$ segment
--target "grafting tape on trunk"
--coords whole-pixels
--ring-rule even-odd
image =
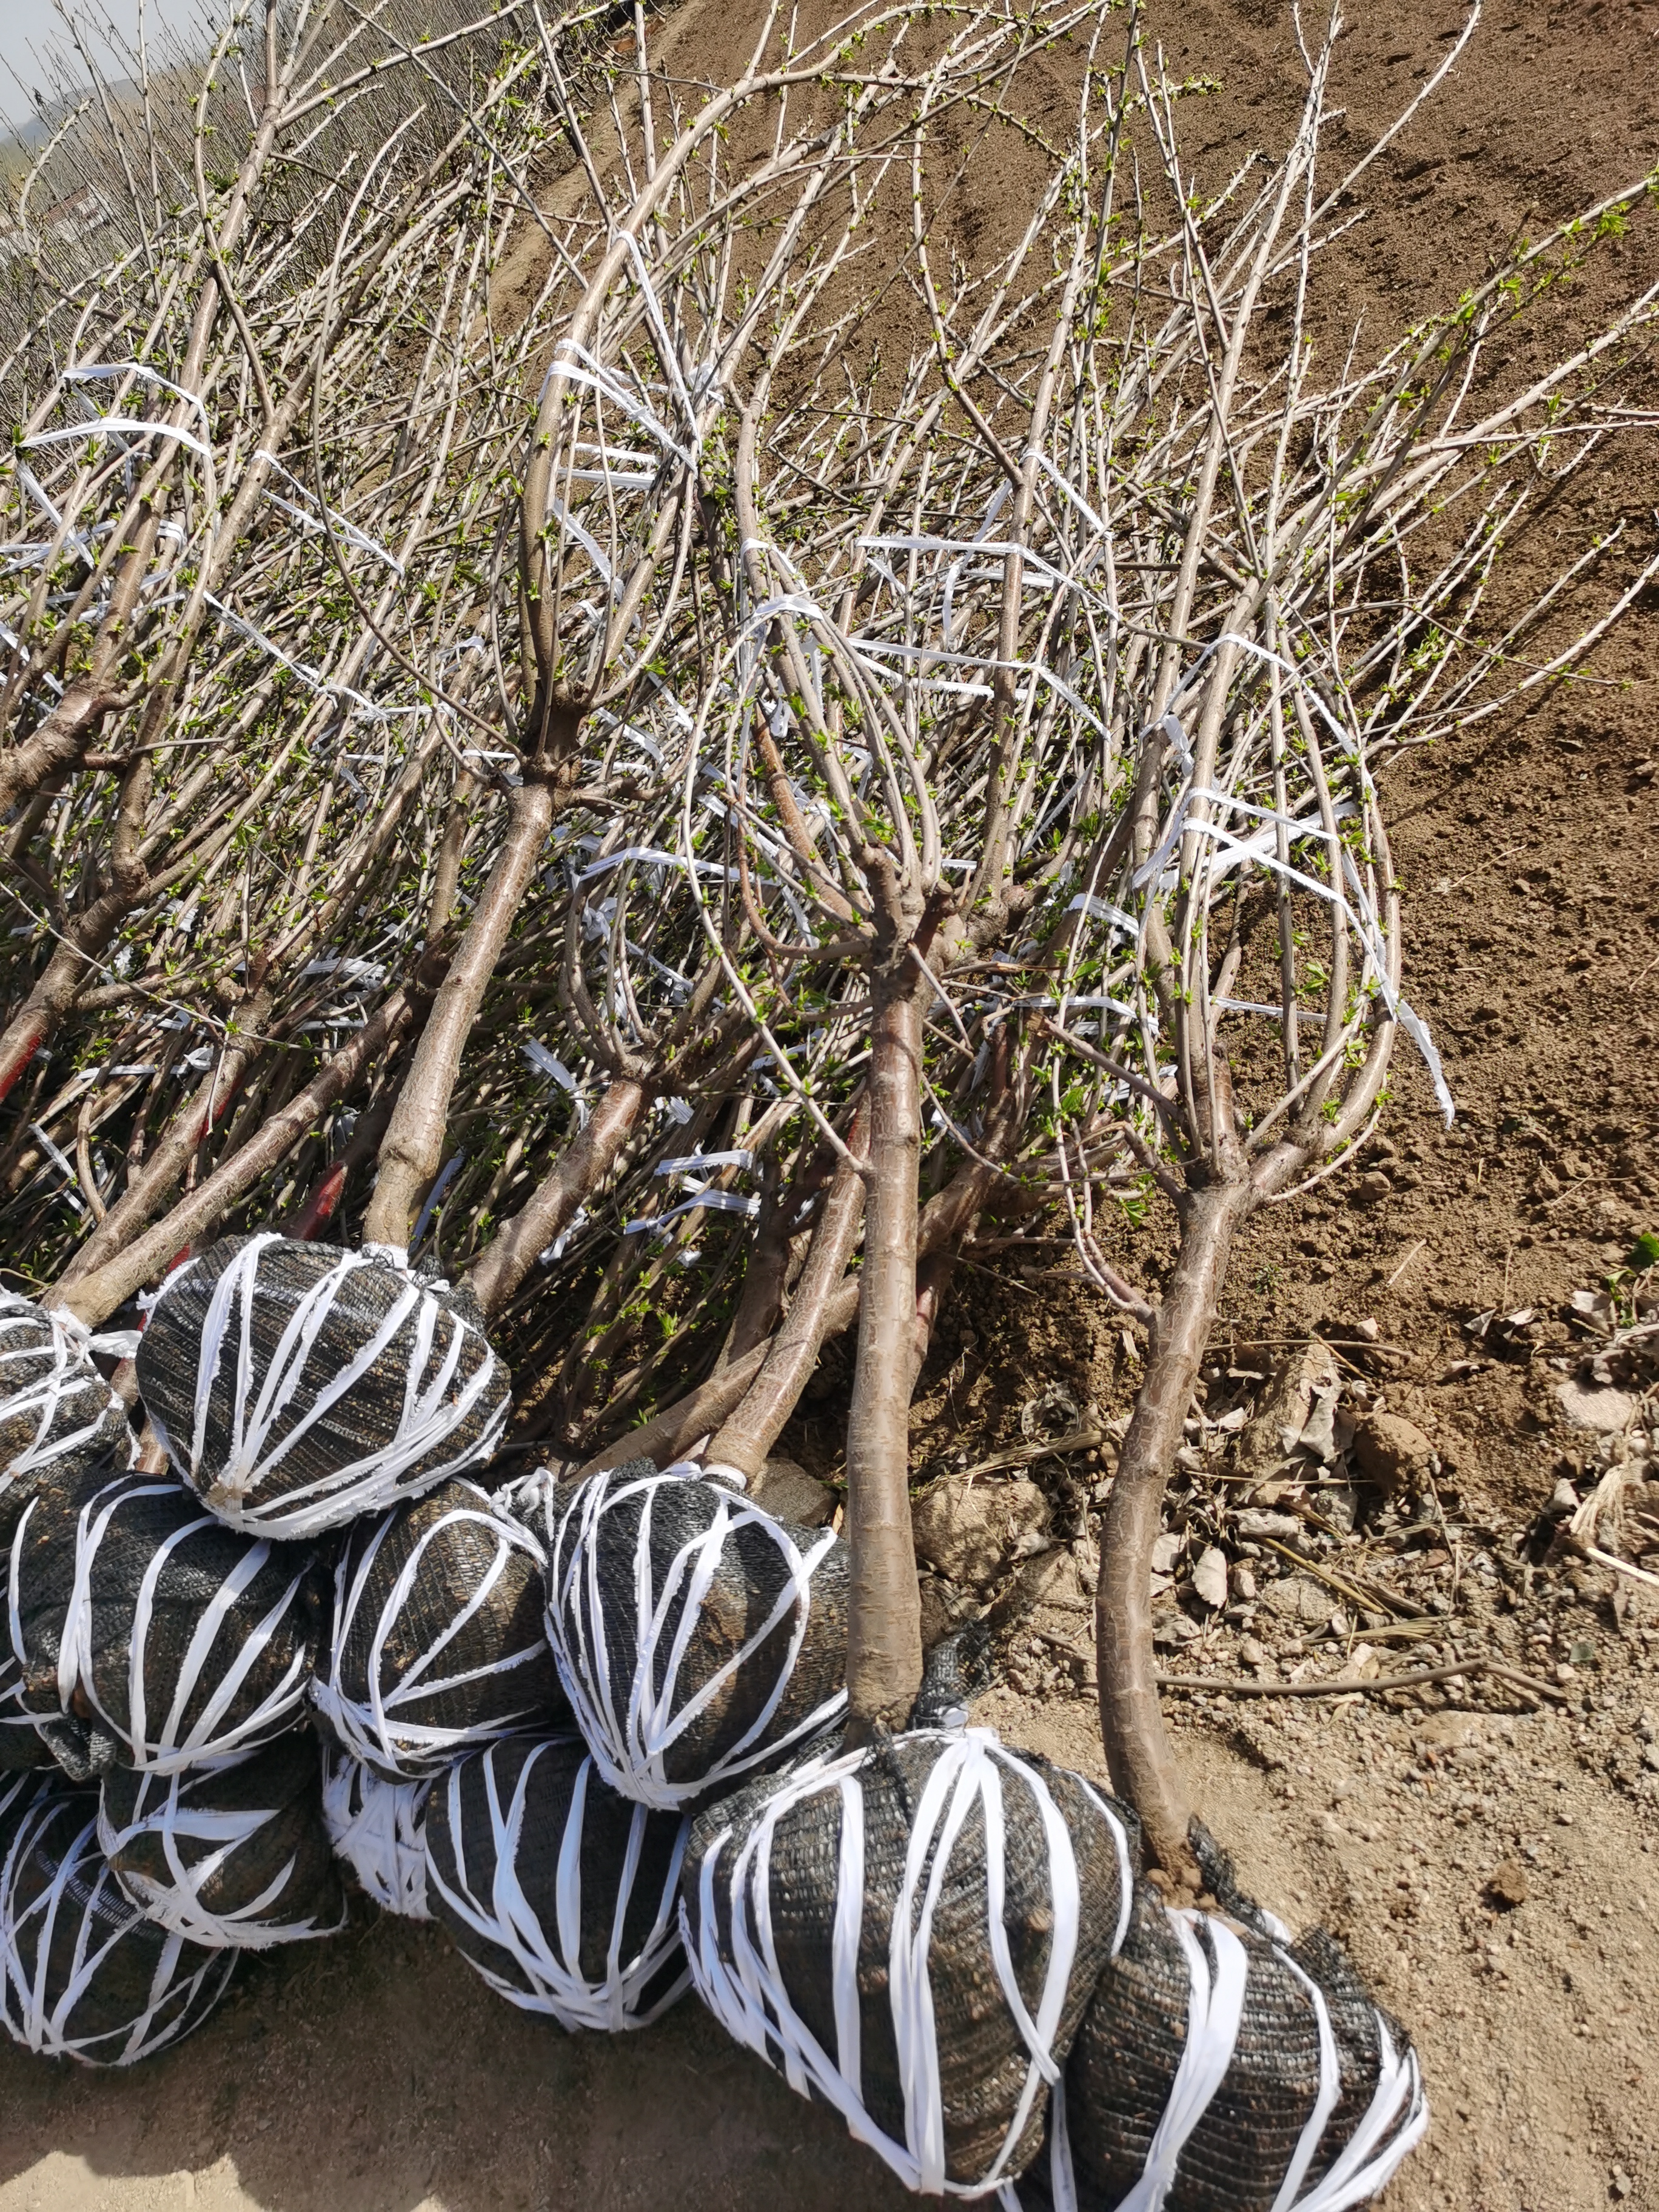
[[[1047,2148],[1024,2179],[1002,2199],[1007,2212],[1344,2212],[1370,2201],[1426,2129],[1429,2113],[1416,2057],[1400,2027],[1374,2004],[1336,1945],[1320,1933],[1295,1944],[1216,1915],[1168,1907],[1147,1888],[1138,1896],[1128,1939],[1099,1981],[1053,2100]]]
[[[751,1786],[696,1819],[681,1884],[687,1949],[697,1991],[732,2035],[781,2069],[795,2091],[830,2102],[908,2187],[930,2195],[984,2196],[1036,2154],[1049,2087],[1058,2079],[1093,1984],[1127,1928],[1137,1844],[1127,1819],[1077,1776],[1001,1745],[988,1729],[915,1730]]]
[[[389,1781],[430,1776],[471,1749],[529,1724],[547,1731],[568,1717],[545,1629],[542,1547],[527,1526],[494,1508],[489,1497],[472,1483],[455,1480],[355,1529],[336,1563],[331,1625],[313,1683],[313,1698],[344,1748]]]
[[[311,1671],[316,1595],[309,1550],[262,1542],[225,1528],[178,1481],[132,1473],[104,1480],[95,1472],[30,1501],[14,1540],[8,1585],[9,1633],[22,1672],[21,1699],[64,1767],[80,1779],[118,1763],[164,1774],[270,1741],[300,1719]]]
[[[308,1537],[419,1494],[492,1452],[510,1412],[509,1376],[489,1343],[471,1293],[402,1270],[382,1254],[346,1251],[264,1234],[223,1240],[170,1276],[158,1295],[136,1361],[140,1396],[177,1469],[222,1518],[240,1528],[286,1538]]]
[[[130,2065],[179,2039],[199,2025],[224,1994],[238,1955],[234,1949],[205,1949],[146,1918],[121,1889],[97,1845],[97,1795],[92,1790],[48,1785],[27,1806],[0,1868],[0,2024],[35,2053],[99,2065]]]
[[[548,1553],[548,1630],[566,1692],[605,1778],[624,1795],[666,1810],[693,1808],[827,1733],[845,1711],[848,1551],[830,1532],[793,1528],[724,1488],[703,1480],[661,1474],[644,1460],[558,1488],[538,1510]]]
[[[324,1750],[323,1815],[335,1852],[350,1869],[367,1895],[385,1910],[404,1917],[428,1921],[424,1819],[432,1782],[392,1784],[383,1780],[362,1763],[331,1745]]]
[[[428,1899],[431,1911],[490,1988],[522,2008],[550,2014],[567,2027],[618,2032],[646,2026],[674,2002],[689,1984],[676,1909],[686,1831],[684,1819],[628,1802],[605,1785],[580,1738],[568,1733],[544,1741],[509,1738],[460,1761],[434,1784],[427,1811]]]
[[[301,1729],[258,1750],[179,1774],[155,1777],[118,1768],[103,1778],[99,1813],[98,1841],[123,1890],[147,1917],[204,1947],[259,1948],[339,1933],[347,1922],[345,1899],[322,1815],[320,1747],[310,1733]]]
[[[82,1466],[108,1461],[124,1467],[132,1455],[132,1437],[124,1407],[87,1354],[85,1333],[18,1294],[0,1291],[0,1551],[9,1545],[24,1507],[46,1478],[55,1479]]]

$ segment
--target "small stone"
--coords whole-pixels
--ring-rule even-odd
[[[1626,1430],[1635,1417],[1638,1401],[1633,1394],[1616,1388],[1584,1383],[1572,1378],[1558,1385],[1557,1396],[1563,1415],[1569,1425],[1602,1434],[1619,1434]]]
[[[799,1527],[817,1528],[827,1524],[836,1509],[836,1493],[796,1463],[782,1458],[769,1458],[749,1484],[748,1496],[774,1516]]]
[[[1255,1637],[1248,1635],[1242,1638],[1239,1649],[1243,1662],[1250,1668],[1259,1669],[1267,1663],[1267,1656],[1264,1647]]]
[[[1556,1814],[1556,1825],[1564,1827],[1571,1827],[1574,1824],[1574,1817],[1571,1813],[1564,1811]]]
[[[1528,1879],[1525,1869],[1515,1859],[1506,1858],[1500,1862],[1489,1879],[1486,1887],[1488,1895],[1496,1905],[1504,1910],[1513,1910],[1526,1902],[1530,1893]]]
[[[1379,1170],[1375,1170],[1360,1177],[1352,1194],[1351,1202],[1358,1206],[1367,1207],[1378,1204],[1392,1194],[1394,1186],[1389,1177]]]
[[[1224,1553],[1218,1547],[1212,1546],[1205,1550],[1194,1565],[1191,1577],[1194,1590],[1202,1603],[1212,1610],[1218,1609],[1226,1603],[1228,1585],[1227,1563]]]
[[[1248,1563],[1240,1562],[1232,1567],[1230,1578],[1233,1595],[1240,1602],[1248,1603],[1256,1598],[1258,1587],[1256,1577]]]
[[[1421,1493],[1432,1480],[1433,1443],[1421,1429],[1401,1415],[1373,1412],[1360,1423],[1354,1434],[1352,1453],[1358,1472],[1387,1495]]]
[[[1609,2179],[1609,2194],[1616,2200],[1622,2200],[1630,2195],[1635,2185],[1630,2175],[1621,2167],[1614,2166]]]
[[[946,1579],[973,1587],[995,1579],[1015,1557],[1030,1556],[1033,1541],[1046,1530],[1049,1510],[1047,1498],[1036,1486],[1022,1479],[962,1483],[948,1478],[923,1493],[912,1508],[913,1529],[918,1558]]]
[[[1323,1628],[1330,1619],[1330,1594],[1311,1577],[1291,1575],[1264,1585],[1258,1597],[1259,1607],[1282,1622],[1307,1629]]]

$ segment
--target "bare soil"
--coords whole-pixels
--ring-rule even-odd
[[[1560,1479],[1583,1473],[1591,1439],[1561,1417],[1553,1317],[1659,1222],[1659,607],[1649,601],[1592,659],[1593,681],[1556,690],[1529,714],[1389,768],[1384,785],[1407,902],[1409,991],[1444,1051],[1459,1119],[1443,1129],[1419,1068],[1403,1060],[1372,1170],[1389,1188],[1363,1205],[1358,1169],[1253,1225],[1234,1261],[1217,1356],[1374,1319],[1382,1346],[1369,1387],[1428,1433],[1454,1494],[1452,1550],[1383,1547],[1396,1587],[1443,1616],[1462,1651],[1488,1648],[1556,1688],[1542,1701],[1488,1684],[1342,1700],[1170,1695],[1178,1743],[1206,1814],[1263,1901],[1292,1923],[1323,1918],[1417,2037],[1437,2116],[1429,2139],[1385,2196],[1389,2212],[1659,2212],[1659,1940],[1654,1911],[1659,1782],[1645,1755],[1659,1724],[1659,1617],[1621,1601],[1601,1570],[1534,1571],[1526,1540]],[[361,1911],[346,1939],[247,1963],[233,2000],[194,2041],[125,2077],[87,2074],[0,2047],[0,2211],[493,2212],[493,2208],[878,2208],[907,2201],[877,2164],[687,2002],[642,2036],[572,2038],[494,1999],[437,1934]],[[1659,155],[1659,5],[1653,0],[1491,6],[1455,78],[1367,181],[1370,219],[1341,242],[1341,302],[1380,337],[1479,275],[1489,249],[1652,167]],[[1020,1442],[1020,1408],[1056,1383],[1082,1408],[1121,1412],[1135,1379],[1119,1332],[1057,1255],[1014,1293],[964,1269],[918,1403],[918,1459],[957,1465]],[[1203,165],[1218,176],[1255,143],[1276,144],[1301,88],[1283,0],[1168,0],[1152,10],[1174,62],[1218,80]],[[1334,90],[1358,134],[1394,112],[1462,18],[1448,0],[1358,1]],[[976,1717],[1094,1775],[1103,1770],[1085,1662],[1019,1632]],[[1589,526],[1650,545],[1657,470],[1652,440],[1589,471],[1516,558],[1540,569]],[[723,68],[740,12],[686,0],[679,37],[689,67]],[[1541,1317],[1531,1352],[1498,1358],[1467,1327],[1476,1315],[1522,1308]],[[790,1435],[798,1457],[830,1472],[841,1407],[832,1386]],[[1242,1634],[1221,1625],[1168,1665],[1239,1677]],[[1618,250],[1583,291],[1654,281],[1645,245]],[[1413,1663],[1411,1646],[1384,1646],[1383,1670]],[[1072,1498],[1058,1461],[1031,1471]],[[1291,1674],[1283,1640],[1263,1679]]]

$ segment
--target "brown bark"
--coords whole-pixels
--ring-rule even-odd
[[[508,1221],[469,1271],[468,1280],[486,1316],[499,1313],[522,1282],[541,1252],[567,1227],[585,1199],[595,1190],[635,1129],[651,1096],[641,1084],[623,1078],[611,1083],[584,1128],[570,1141],[520,1212]]]
[[[788,1314],[772,1340],[755,1383],[712,1438],[708,1463],[737,1468],[746,1479],[755,1475],[790,1417],[815,1366],[824,1336],[830,1303],[843,1280],[865,1210],[866,1191],[860,1168],[842,1161],[832,1181]],[[868,1152],[868,1115],[861,1110],[855,1117],[848,1135],[848,1150],[860,1164]]]
[[[852,1742],[868,1741],[878,1725],[902,1728],[921,1683],[922,1668],[920,1613],[908,1492],[909,1402],[913,1381],[910,1347],[915,1315],[923,992],[907,951],[872,977],[872,1054],[869,1085],[871,1130],[858,1356],[847,1443],[848,1502],[847,1532],[852,1553],[848,1634],[848,1730]]]
[[[1158,1695],[1152,1627],[1150,1577],[1167,1475],[1182,1438],[1237,1224],[1255,1201],[1249,1182],[1225,1180],[1192,1190],[1184,1197],[1177,1261],[1162,1305],[1154,1312],[1145,1381],[1137,1400],[1103,1518],[1096,1622],[1101,1721],[1112,1786],[1139,1814],[1153,1857],[1166,1872],[1195,1892],[1204,1887],[1187,1838],[1193,1811],[1165,1733]]]
[[[375,1012],[365,1026],[282,1111],[157,1224],[93,1272],[83,1273],[64,1289],[58,1301],[94,1328],[162,1267],[179,1247],[210,1233],[243,1196],[306,1135],[319,1116],[352,1089],[382,1052],[405,1033],[414,1017],[409,995],[399,990]]]
[[[450,1102],[463,1051],[553,822],[554,793],[548,779],[529,775],[512,793],[504,842],[428,1019],[381,1148],[379,1177],[364,1219],[363,1242],[402,1249],[407,1245],[410,1218],[439,1170]]]

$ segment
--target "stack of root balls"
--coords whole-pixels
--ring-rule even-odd
[[[1340,2212],[1374,2194],[1427,2124],[1415,2055],[1327,1937],[1297,1941],[1217,1881],[1225,1911],[1171,1910],[1144,1876],[1134,1817],[1081,1778],[972,1726],[922,1724],[859,1750],[843,1744],[849,1559],[838,1537],[787,1525],[726,1486],[643,1462],[561,1484],[544,1474],[510,1485],[493,1460],[509,1410],[509,1380],[467,1295],[376,1251],[358,1254],[264,1235],[225,1240],[174,1271],[155,1299],[134,1364],[148,1452],[74,1322],[14,1297],[0,1304],[0,1541],[7,1563],[7,1634],[0,1644],[0,2022],[33,2051],[99,2065],[134,2063],[199,2026],[230,1985],[240,1953],[340,1933],[356,1892],[386,1911],[437,1922],[492,1990],[574,2031],[642,2028],[689,1990],[799,2093],[829,2104],[910,2189],[1054,2212]]]

